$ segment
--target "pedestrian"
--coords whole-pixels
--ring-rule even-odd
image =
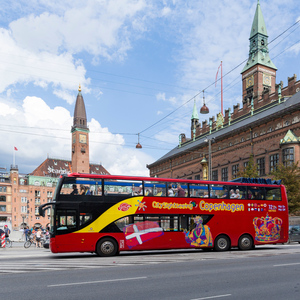
[[[41,229],[39,228],[36,233],[36,247],[41,248],[41,240],[43,235]]]
[[[5,237],[5,239],[10,242],[9,236],[10,234],[10,230],[6,224],[4,227]]]
[[[28,226],[27,225],[24,231],[25,239],[25,241],[27,241],[29,236],[31,232],[32,231],[30,231]]]

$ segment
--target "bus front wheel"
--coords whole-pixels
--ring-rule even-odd
[[[117,254],[118,250],[117,242],[114,239],[110,238],[102,238],[97,244],[96,251],[97,255],[102,256],[113,256]]]
[[[215,239],[214,246],[215,251],[228,251],[230,248],[230,239],[225,235],[220,235]]]
[[[238,244],[238,248],[241,250],[249,250],[253,249],[253,245],[254,247],[253,241],[251,236],[247,234],[243,235],[242,235],[239,240]]]

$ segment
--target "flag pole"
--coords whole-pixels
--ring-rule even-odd
[[[221,112],[224,117],[223,110],[223,83],[222,68],[222,60],[221,63]]]
[[[13,148],[13,167],[15,167],[15,148]]]

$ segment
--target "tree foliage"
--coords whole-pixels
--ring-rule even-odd
[[[276,170],[272,171],[270,175],[275,179],[277,180],[281,179],[283,184],[285,185],[288,199],[289,213],[297,215],[300,214],[300,169],[297,162],[296,164],[293,164],[289,166],[285,166],[282,164],[277,165]]]
[[[254,159],[252,154],[251,154],[247,165],[245,169],[243,171],[239,171],[237,174],[237,177],[256,178],[259,177],[257,169],[257,164],[254,163]]]

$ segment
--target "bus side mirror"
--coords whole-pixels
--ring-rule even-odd
[[[39,209],[39,215],[43,217],[45,217],[45,208],[44,210],[42,206],[40,206]]]

